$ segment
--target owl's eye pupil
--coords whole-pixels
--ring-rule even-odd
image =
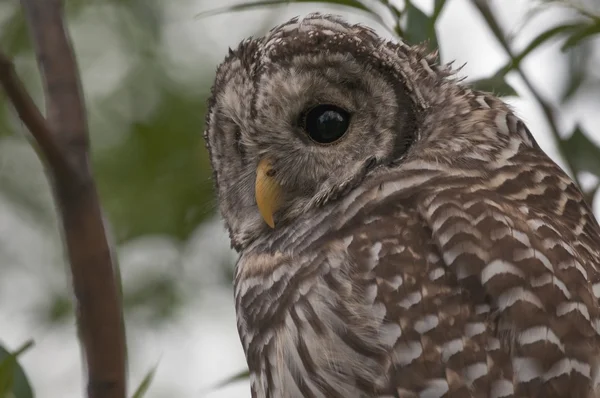
[[[304,129],[311,139],[318,143],[325,144],[333,143],[342,137],[346,132],[349,126],[350,120],[350,114],[343,109],[335,105],[323,104],[311,108],[306,114],[304,121]]]

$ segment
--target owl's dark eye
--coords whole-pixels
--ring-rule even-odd
[[[346,111],[338,106],[327,104],[323,104],[311,108],[306,114],[304,120],[303,127],[311,139],[320,144],[327,144],[335,142],[345,134],[349,126],[350,120],[350,114]]]

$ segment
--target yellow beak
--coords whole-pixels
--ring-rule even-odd
[[[282,191],[281,186],[273,179],[274,171],[269,160],[265,158],[260,161],[257,167],[255,186],[255,197],[258,208],[261,215],[265,221],[271,228],[275,227],[273,216],[274,214],[279,208],[281,204],[281,195]]]

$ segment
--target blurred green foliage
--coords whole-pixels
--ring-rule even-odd
[[[15,351],[11,352],[0,345],[0,398],[33,398],[33,391],[21,366],[18,364],[17,359],[20,355],[33,346],[33,341],[28,341]]]

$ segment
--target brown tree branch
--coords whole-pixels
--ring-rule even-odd
[[[33,42],[44,85],[47,119],[43,117],[17,77],[12,64],[7,57],[0,55],[0,82],[19,115],[34,137],[48,165],[47,169],[62,219],[64,239],[70,264],[73,287],[77,302],[77,318],[80,338],[87,367],[87,394],[89,398],[126,398],[126,348],[120,289],[116,276],[117,268],[113,261],[89,160],[89,145],[86,115],[78,71],[72,47],[64,25],[63,9],[61,0],[21,0]]]
[[[62,154],[62,150],[57,144],[49,128],[45,119],[30,96],[29,96],[15,71],[14,66],[10,59],[4,54],[0,52],[0,84],[4,89],[9,99],[23,122],[30,131],[35,131],[35,138],[42,152],[50,164],[52,168],[64,170],[68,168]]]

